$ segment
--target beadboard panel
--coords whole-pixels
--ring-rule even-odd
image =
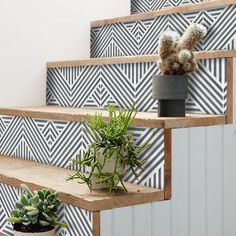
[[[204,128],[196,128],[177,130],[173,130],[173,199],[170,201],[145,205],[145,211],[137,212],[136,207],[119,209],[119,214],[115,214],[117,210],[102,212],[101,217],[102,224],[105,224],[105,219],[112,218],[115,223],[115,228],[123,227],[120,218],[127,214],[132,216],[132,211],[138,213],[133,218],[131,226],[127,224],[121,235],[115,232],[109,235],[107,232],[113,232],[113,228],[107,227],[105,232],[102,228],[102,236],[120,236],[125,235],[134,236],[140,236],[144,234],[137,231],[133,234],[135,227],[139,228],[136,222],[144,221],[143,214],[151,216],[151,219],[144,226],[148,234],[152,236],[210,236],[214,235],[229,236],[235,236],[236,230],[236,226],[234,222],[236,215],[236,206],[235,202],[236,194],[236,188],[233,182],[236,177],[234,168],[236,164],[235,154],[236,152],[236,137],[232,125],[224,127],[220,126]]]
[[[64,223],[68,224],[68,229],[57,228],[56,232],[56,236],[92,236],[92,213],[72,206],[67,204],[61,204],[58,211],[59,220],[64,222]],[[18,199],[20,194],[21,194],[21,190],[17,188],[7,185],[0,183],[0,232],[8,236],[13,236],[12,227],[10,223],[6,221],[6,218],[10,216],[9,213],[15,207],[15,203]]]
[[[158,10],[167,7],[174,7],[186,4],[193,3],[197,3],[205,1],[208,1],[206,0],[131,0],[131,14],[136,14],[141,13]]]
[[[104,25],[92,28],[91,31],[91,57],[97,58],[98,57],[112,57],[119,56],[140,55],[156,53],[158,46],[160,34],[164,31],[168,29],[174,30],[181,34],[182,34],[191,23],[203,23],[208,29],[208,33],[202,42],[199,43],[196,48],[198,50],[208,50],[231,49],[235,49],[236,29],[236,5],[228,5],[228,6],[211,9],[207,9],[184,13],[165,15],[150,19],[127,22],[122,22]]]
[[[47,105],[54,105],[68,107],[84,107],[103,108],[110,103],[114,103],[121,107],[129,108],[135,103],[137,111],[157,111],[157,103],[152,97],[152,76],[159,73],[155,62],[147,62],[145,63],[123,64],[96,66],[85,66],[53,68],[48,68],[47,83]],[[199,69],[198,71],[190,75],[189,84],[189,97],[186,104],[186,109],[189,113],[226,114],[227,106],[227,75],[227,58],[219,58],[217,59],[207,59],[198,61]]]

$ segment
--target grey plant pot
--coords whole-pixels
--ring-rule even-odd
[[[157,75],[153,76],[153,82],[152,86],[153,92],[153,98],[158,100],[158,116],[161,117],[185,117],[185,101],[188,97],[188,77],[183,75]]]

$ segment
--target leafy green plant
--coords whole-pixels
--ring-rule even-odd
[[[91,190],[93,187],[92,179],[95,178],[97,184],[105,185],[109,192],[113,192],[120,189],[127,191],[122,180],[124,173],[120,173],[120,167],[123,166],[131,169],[135,177],[138,178],[139,174],[144,170],[144,165],[145,161],[139,159],[139,154],[145,150],[149,146],[149,142],[152,137],[146,142],[140,146],[134,144],[134,134],[128,130],[136,115],[136,112],[133,107],[131,110],[127,110],[119,108],[117,109],[114,105],[109,105],[107,109],[109,114],[109,117],[107,123],[101,114],[97,114],[93,117],[88,117],[86,132],[90,135],[93,141],[89,146],[83,157],[79,155],[72,162],[71,166],[86,166],[89,170],[87,174],[85,174],[78,172],[68,178],[67,180],[78,180],[78,182],[82,184],[86,183]],[[115,164],[112,169],[112,171],[107,172],[107,164],[114,158],[115,160]],[[100,159],[98,153],[102,148],[103,156],[102,160]]]
[[[31,192],[26,185],[21,185],[23,190],[22,194],[19,199],[16,203],[16,208],[10,212],[11,217],[6,220],[14,224],[21,224],[25,226],[40,225],[43,227],[50,226],[48,225],[54,226],[67,227],[67,225],[61,222],[57,221],[57,214],[58,208],[61,202],[58,198],[58,193],[52,193],[49,189],[44,189],[37,191]]]
[[[196,24],[194,23],[189,26],[181,38],[177,32],[168,30],[162,33],[160,37],[159,44],[159,48],[158,52],[160,58],[157,64],[162,73],[166,75],[184,75],[192,72],[197,70],[198,66],[196,61],[194,57],[193,50],[196,44],[206,35],[207,31],[206,27],[200,24]]]

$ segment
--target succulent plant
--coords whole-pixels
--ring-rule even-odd
[[[117,109],[114,105],[109,105],[107,109],[109,114],[108,125],[100,113],[93,117],[89,117],[88,121],[86,122],[87,126],[86,132],[91,136],[93,143],[89,145],[87,150],[83,156],[78,155],[76,159],[72,161],[72,166],[84,166],[91,170],[86,174],[78,172],[71,176],[69,176],[67,180],[78,180],[78,182],[82,184],[86,183],[91,190],[93,188],[91,180],[94,176],[96,179],[96,184],[106,184],[108,192],[113,192],[119,189],[127,191],[122,179],[124,174],[119,173],[119,163],[124,166],[129,168],[137,179],[139,175],[144,169],[144,165],[145,161],[139,159],[139,154],[141,153],[149,147],[149,142],[155,133],[146,141],[140,145],[136,145],[134,142],[134,134],[128,130],[135,117],[136,113],[133,106],[130,110],[119,108]],[[106,165],[105,163],[110,161],[113,156],[115,156],[116,164],[111,174],[104,171]],[[103,164],[100,162],[98,156],[98,150],[102,148],[106,151],[103,152],[104,160]]]
[[[22,194],[19,199],[16,203],[16,208],[10,212],[11,217],[6,220],[14,224],[21,224],[27,226],[39,224],[42,226],[47,226],[51,225],[54,226],[67,227],[67,225],[61,222],[57,221],[57,214],[58,208],[61,202],[58,198],[58,193],[52,193],[49,189],[44,189],[37,191],[31,192],[26,185],[21,185],[23,190]]]
[[[191,24],[184,33],[181,38],[178,33],[174,31],[169,30],[162,33],[160,37],[159,44],[159,49],[158,51],[160,59],[157,63],[158,68],[160,69],[163,74],[168,75],[184,75],[190,73],[198,69],[197,63],[194,57],[193,50],[195,46],[199,41],[203,39],[207,32],[207,29],[203,25],[199,24]]]

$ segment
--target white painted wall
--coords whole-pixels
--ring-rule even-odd
[[[129,13],[130,7],[130,0],[40,0],[36,1],[30,0],[0,0],[0,107],[13,106],[44,105],[45,101],[46,77],[46,62],[54,60],[70,60],[89,57],[90,35],[90,21],[93,20],[130,14]]]
[[[236,145],[236,103],[234,103],[234,125],[183,129],[179,129],[173,130],[173,199],[169,201],[124,208],[106,211],[102,212],[101,218],[102,236],[236,236],[236,230]],[[234,62],[234,81],[236,78],[236,59]],[[234,91],[236,91],[236,83],[234,83]],[[236,95],[233,100],[236,101]]]

